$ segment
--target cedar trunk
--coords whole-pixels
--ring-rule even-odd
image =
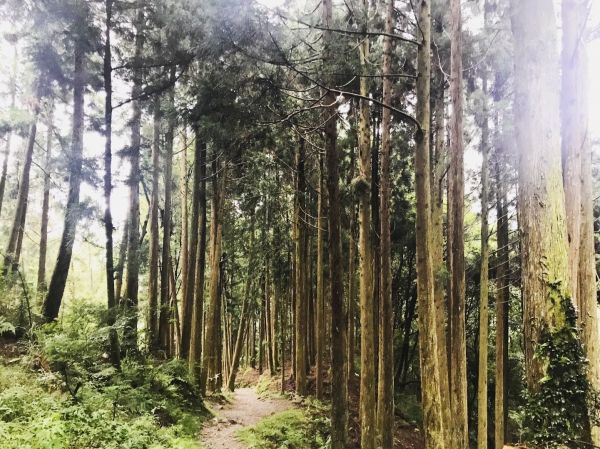
[[[417,100],[416,117],[420,127],[416,134],[415,174],[416,182],[416,232],[419,237],[417,241],[417,281],[419,344],[421,375],[421,389],[423,409],[423,424],[427,449],[444,449],[444,423],[442,417],[440,387],[440,374],[438,362],[437,345],[436,311],[434,301],[434,279],[432,257],[430,170],[430,89],[431,67],[430,47],[431,43],[431,8],[428,0],[418,0],[417,5],[417,18],[419,25],[421,44],[418,51],[417,60],[418,77],[417,82]]]
[[[52,275],[47,294],[42,307],[42,314],[45,320],[49,322],[55,320],[58,316],[70,266],[79,215],[79,200],[82,175],[82,164],[84,121],[84,96],[86,75],[84,69],[85,54],[84,50],[85,42],[78,41],[75,46],[74,61],[73,108],[73,123],[69,175],[69,190],[64,221],[64,226],[55,267]]]

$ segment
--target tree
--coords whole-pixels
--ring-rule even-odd
[[[390,216],[391,188],[390,162],[391,144],[391,111],[387,108],[383,108],[382,112],[381,135],[382,143],[381,147],[380,202],[380,245],[381,267],[379,291],[380,295],[379,356],[377,407],[377,447],[393,448],[394,418],[394,371],[393,352],[394,344],[393,327],[394,319],[393,315],[392,294]],[[392,92],[392,80],[389,76],[392,72],[392,40],[391,35],[394,29],[394,7],[393,0],[387,0],[386,5],[385,32],[389,35],[384,38],[383,68],[383,96],[382,100],[384,104],[391,104]]]
[[[86,80],[85,62],[88,49],[88,43],[85,29],[77,30],[78,34],[74,38],[74,45],[73,56],[74,60],[73,101],[73,117],[71,149],[69,168],[69,189],[65,213],[64,224],[57,259],[45,299],[42,308],[42,315],[47,322],[55,320],[58,315],[69,272],[80,212],[80,191],[82,176],[83,143],[84,123],[84,99]],[[86,26],[90,11],[87,5],[77,4],[81,8],[79,12],[84,20],[83,24],[77,22],[75,26]]]
[[[175,72],[175,68],[172,68],[170,74],[172,85],[168,94],[168,101],[169,113],[167,121],[167,130],[165,134],[165,153],[164,160],[165,164],[164,177],[164,194],[163,233],[162,248],[161,258],[162,262],[160,274],[160,300],[159,323],[159,337],[160,347],[168,353],[170,353],[170,327],[169,323],[173,315],[170,305],[170,300],[171,292],[169,279],[171,270],[171,242],[173,211],[172,212],[173,168],[173,155],[174,135],[176,126],[175,95],[175,88],[174,84]]]
[[[152,178],[150,208],[150,244],[149,265],[148,288],[148,342],[151,350],[156,350],[159,345],[159,334],[158,330],[159,310],[158,306],[159,286],[159,258],[160,246],[159,223],[159,175],[160,153],[161,111],[161,98],[157,95],[154,100],[153,109],[153,129],[152,152],[151,156],[152,162]]]
[[[452,414],[452,431],[454,447],[459,448],[468,447],[467,381],[466,368],[465,305],[464,223],[464,204],[463,119],[462,40],[462,20],[460,0],[451,0],[451,63],[450,92],[453,111],[450,120],[450,174],[452,178],[452,188],[449,212],[451,219],[451,273],[450,328],[450,398]]]
[[[140,212],[139,185],[141,181],[140,163],[141,141],[141,121],[142,113],[140,99],[142,92],[142,74],[141,61],[144,44],[144,28],[145,16],[143,6],[138,6],[135,21],[135,45],[133,61],[134,64],[132,94],[131,144],[129,149],[130,171],[128,182],[129,186],[129,201],[127,247],[125,305],[128,314],[124,337],[124,345],[127,351],[135,351],[137,347],[137,334],[138,320],[137,316],[140,261]]]
[[[592,156],[589,133],[588,120],[589,113],[588,106],[587,56],[584,37],[589,10],[589,1],[562,0],[562,37],[561,120],[563,175],[565,198],[569,259],[569,280],[571,287],[572,302],[577,310],[583,345],[589,362],[588,379],[591,387],[600,392],[600,336],[598,330],[598,309],[596,296],[595,257],[593,229]],[[600,445],[600,427],[592,425],[590,429],[591,443]]]
[[[524,2],[511,2],[513,35],[519,45],[515,46],[515,126],[519,159],[519,188],[518,207],[521,232],[522,293],[527,300],[524,305],[524,342],[526,386],[533,402],[540,404],[537,414],[527,417],[532,422],[537,422],[546,428],[551,422],[546,420],[551,416],[560,416],[552,425],[561,432],[564,439],[580,439],[587,413],[583,353],[574,317],[569,279],[568,249],[565,201],[561,160],[559,101],[559,78],[556,29],[553,2],[544,0],[528,0]],[[568,376],[556,376],[564,369],[565,357],[573,362],[568,368]],[[569,347],[568,356],[560,350]],[[567,387],[573,383],[581,386],[577,388]],[[559,404],[569,403],[569,409]],[[557,396],[562,399],[558,403],[554,400]],[[551,438],[556,438],[554,431]]]
[[[27,212],[30,181],[30,173],[33,157],[37,128],[37,122],[40,111],[39,94],[34,101],[32,120],[29,129],[29,134],[25,153],[25,157],[18,194],[17,205],[9,237],[7,248],[4,254],[4,261],[2,273],[5,278],[10,272],[11,275],[17,271],[20,257],[22,236],[24,230]],[[36,92],[40,88],[36,86]]]
[[[296,262],[295,266],[296,272],[295,278],[296,284],[295,313],[295,371],[296,393],[301,396],[307,395],[306,377],[307,355],[306,338],[307,328],[307,269],[306,264],[308,263],[307,252],[306,212],[307,208],[305,167],[306,161],[305,140],[301,137],[296,154],[297,189],[297,211],[295,215],[296,225]]]
[[[328,247],[330,271],[329,275],[331,302],[331,383],[332,387],[331,434],[331,449],[343,449],[347,447],[347,384],[345,360],[345,326],[343,301],[344,295],[343,282],[341,269],[342,265],[341,239],[339,177],[339,157],[337,145],[337,107],[334,92],[325,89],[323,101],[328,107],[324,109],[324,125],[328,202]],[[327,29],[332,27],[333,21],[331,0],[322,0],[322,20],[326,29],[323,34],[323,60],[326,68],[332,63],[332,32]]]
[[[369,102],[365,99],[360,99],[359,106],[358,141],[359,155],[359,173],[354,182],[359,201],[359,232],[360,308],[361,341],[360,356],[360,401],[361,449],[374,449],[376,432],[376,404],[375,343],[374,290],[374,265],[371,229],[371,197],[372,181],[370,119]],[[369,39],[365,36],[361,41],[359,47],[359,58],[362,71],[366,72],[367,59],[369,55]],[[368,2],[363,1],[361,5],[361,26],[366,35],[368,23]],[[360,78],[360,95],[368,98],[368,80],[365,76]]]
[[[489,231],[488,218],[489,192],[488,163],[489,141],[488,110],[487,104],[488,84],[486,68],[482,76],[484,102],[481,129],[482,134],[481,141],[482,162],[481,169],[481,178],[482,182],[481,193],[481,258],[479,306],[479,346],[477,404],[478,408],[477,444],[479,449],[486,449],[488,445],[488,421],[487,417],[488,405],[488,347],[489,325],[489,284]]]
[[[109,316],[108,321],[109,326],[114,326],[116,319],[116,308],[118,303],[115,292],[113,248],[113,224],[111,208],[112,180],[112,61],[111,35],[113,4],[113,0],[105,0],[105,7],[106,12],[105,21],[105,42],[103,66],[103,72],[105,96],[105,107],[104,116],[105,128],[104,171],[104,200],[105,204],[104,221],[106,244],[105,269],[106,269],[107,303]],[[109,334],[110,344],[110,355],[112,364],[118,367],[120,363],[120,351],[117,330],[112,327]]]
[[[52,153],[54,125],[53,127],[53,120],[54,106],[50,105],[48,113],[47,125],[46,148],[44,162],[44,178],[43,189],[42,212],[40,231],[40,236],[37,279],[37,292],[43,295],[46,290],[46,257],[47,251],[48,229],[49,202],[50,192],[50,168]]]
[[[203,320],[204,302],[204,289],[206,257],[206,239],[207,217],[206,190],[206,145],[201,142],[198,156],[200,157],[194,163],[199,165],[199,187],[197,205],[199,217],[199,222],[197,239],[194,293],[192,318],[191,341],[190,346],[189,361],[191,369],[196,369],[195,375],[199,380],[200,376],[199,371],[200,367],[202,351]],[[194,221],[194,217],[192,217],[192,224]],[[196,169],[193,174],[196,175]]]
[[[317,193],[318,197],[317,204],[317,269],[316,292],[316,322],[315,326],[316,336],[316,397],[321,400],[323,396],[323,359],[325,347],[325,339],[324,280],[325,275],[324,262],[324,250],[325,228],[326,224],[325,217],[325,212],[326,206],[324,197],[325,191],[325,177],[323,156],[319,155],[318,164],[318,188]]]
[[[419,341],[419,347],[421,371],[421,385],[426,448],[431,449],[444,449],[444,424],[441,411],[440,374],[438,363],[437,344],[436,311],[434,301],[434,281],[432,257],[431,220],[430,163],[429,159],[430,149],[430,87],[431,65],[430,49],[431,39],[431,14],[430,3],[425,0],[419,0],[416,4],[421,44],[418,49],[417,62],[418,73],[416,90],[417,94],[416,118],[420,128],[416,132],[415,164],[416,192],[416,231],[421,237],[417,242],[417,278]]]

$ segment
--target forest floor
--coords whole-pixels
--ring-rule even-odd
[[[200,440],[205,449],[244,449],[247,447],[237,439],[237,433],[243,429],[254,425],[266,417],[294,408],[296,406],[290,401],[283,398],[260,397],[255,388],[245,387],[236,389],[230,398],[223,404],[212,404],[212,409],[216,416],[212,420],[205,424],[201,432]]]

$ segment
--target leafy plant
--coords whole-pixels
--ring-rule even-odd
[[[525,404],[515,416],[517,422],[521,424],[521,429],[524,440],[543,447],[558,447],[577,440],[583,440],[591,411],[597,410],[597,402],[586,377],[587,363],[579,336],[579,330],[576,326],[576,317],[574,309],[568,298],[563,298],[562,306],[566,312],[566,322],[564,326],[554,330],[545,329],[542,334],[541,344],[537,347],[536,356],[546,364],[545,376],[541,379],[536,391],[526,393]]]

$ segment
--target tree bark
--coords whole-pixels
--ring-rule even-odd
[[[421,387],[423,410],[423,424],[427,449],[444,449],[444,425],[441,408],[440,381],[437,346],[436,312],[434,300],[434,281],[432,257],[431,223],[430,160],[430,89],[431,67],[430,47],[431,43],[431,6],[428,0],[417,0],[417,19],[421,41],[417,56],[417,100],[416,117],[421,127],[416,134],[415,172],[416,176],[416,235],[421,236],[417,240],[417,270],[418,316],[421,374]]]
[[[307,326],[307,274],[306,241],[307,243],[306,226],[306,210],[307,206],[306,195],[306,188],[305,165],[306,156],[305,149],[305,141],[301,137],[296,156],[297,184],[297,229],[296,252],[296,287],[295,316],[295,371],[296,393],[301,396],[307,395],[307,380],[306,376],[307,354],[306,340]]]
[[[126,262],[127,254],[127,247],[130,224],[130,221],[127,215],[123,224],[123,232],[119,246],[119,261],[116,267],[115,272],[115,296],[116,304],[120,305],[122,301],[122,290],[124,275],[124,271]]]
[[[159,179],[161,115],[160,96],[157,95],[154,100],[153,110],[153,135],[152,152],[151,156],[152,160],[152,181],[150,207],[150,246],[148,280],[148,326],[147,330],[149,347],[151,351],[156,351],[159,346],[158,321],[159,317],[158,303],[159,287],[159,260],[160,246],[159,223]]]
[[[324,164],[323,157],[319,155],[318,167],[319,166],[317,198],[317,258],[316,315],[316,397],[321,400],[323,396],[323,360],[325,348],[325,328],[324,305],[324,277],[325,273],[324,266],[324,255],[325,219],[325,204],[324,200],[325,180]]]
[[[359,413],[361,432],[361,449],[374,449],[375,445],[376,425],[376,399],[375,352],[374,277],[373,245],[371,223],[371,200],[372,178],[371,153],[370,119],[369,102],[361,99],[359,106],[359,121],[358,136],[359,158],[359,174],[354,183],[359,199],[359,232],[360,310],[361,342],[360,357],[360,396]],[[366,66],[369,53],[369,41],[366,37],[359,43],[359,57],[362,71],[367,71]],[[368,2],[363,1],[361,6],[363,31],[367,30]],[[360,78],[360,94],[368,98],[368,80],[365,76]]]
[[[440,377],[440,390],[444,428],[444,440],[447,448],[452,449],[451,420],[451,412],[448,367],[448,356],[446,320],[448,313],[445,295],[448,271],[444,259],[444,225],[443,220],[444,198],[444,180],[447,167],[447,150],[445,140],[445,110],[444,106],[445,88],[445,77],[438,64],[436,64],[435,79],[437,87],[433,104],[435,117],[434,143],[431,153],[433,154],[431,184],[431,197],[432,260],[434,277],[434,303],[436,311],[436,319],[438,362]],[[436,21],[436,34],[440,36],[443,32],[443,20],[439,17]],[[438,49],[434,45],[434,58],[439,57]]]
[[[206,257],[207,204],[206,201],[206,144],[201,144],[199,156],[200,170],[199,174],[200,180],[198,204],[199,212],[199,222],[196,252],[196,257],[195,276],[191,337],[189,360],[190,369],[194,370],[195,379],[200,379],[202,348],[204,301],[204,285],[205,279]]]
[[[181,153],[180,169],[181,173],[180,185],[181,201],[181,242],[180,247],[181,283],[181,302],[184,303],[187,296],[188,281],[187,283],[189,252],[189,195],[188,174],[187,159],[188,147],[187,132],[184,127],[183,140],[183,149]],[[181,325],[183,321],[183,310],[180,310],[179,320]],[[180,326],[180,334],[182,330]]]
[[[50,191],[50,166],[52,154],[52,135],[54,131],[53,123],[54,105],[49,106],[47,126],[46,145],[46,152],[44,160],[44,181],[43,188],[42,211],[40,231],[39,252],[38,261],[37,284],[37,291],[39,295],[44,295],[47,289],[46,278],[46,262],[48,235],[49,205]]]
[[[380,203],[379,209],[380,219],[380,255],[381,265],[379,288],[380,297],[379,302],[380,311],[379,338],[377,414],[377,438],[376,447],[393,448],[394,418],[394,367],[393,356],[394,340],[393,336],[394,318],[392,299],[391,249],[390,220],[391,188],[390,170],[391,158],[391,111],[383,107],[381,126],[381,144]],[[392,72],[392,39],[389,35],[384,38],[382,71],[383,75],[383,103],[391,105],[392,91],[392,80],[389,76]],[[386,0],[385,32],[391,35],[394,30],[394,0]]]
[[[129,191],[130,195],[129,202],[129,222],[126,265],[127,271],[124,305],[127,312],[127,321],[125,325],[123,338],[126,351],[137,351],[138,300],[140,257],[140,214],[139,187],[141,180],[140,162],[141,130],[141,118],[142,112],[139,97],[142,91],[142,70],[138,68],[133,71],[132,106],[130,161]],[[144,24],[144,13],[143,6],[138,7],[135,27],[136,29],[134,61],[139,65],[141,60],[144,42],[143,32]]]
[[[20,185],[19,186],[16,208],[7,246],[4,256],[4,262],[2,270],[3,277],[10,275],[11,279],[13,274],[17,272],[20,256],[20,242],[25,226],[28,204],[28,199],[30,187],[30,174],[33,157],[37,127],[37,123],[40,111],[39,98],[35,100],[33,114],[33,118],[29,130],[29,134],[25,154],[25,160],[23,166]]]
[[[111,363],[116,367],[120,367],[120,351],[117,330],[113,327],[116,321],[117,305],[118,304],[115,292],[113,249],[113,223],[111,209],[112,179],[112,115],[113,111],[112,102],[112,56],[111,37],[113,0],[105,0],[105,42],[103,66],[103,72],[105,95],[105,109],[104,113],[105,131],[104,166],[104,198],[105,204],[104,217],[105,237],[106,241],[105,252],[105,262],[108,316],[107,323],[110,327],[109,334],[109,347]]]
[[[194,160],[192,195],[192,213],[190,227],[192,231],[190,236],[189,243],[188,257],[186,267],[187,269],[185,295],[182,306],[182,326],[180,352],[180,357],[185,360],[189,361],[192,329],[193,325],[194,301],[196,280],[195,275],[199,236],[200,206],[200,198],[202,182],[203,178],[202,174],[203,164],[202,156],[205,154],[203,148],[205,144],[202,141],[197,125],[194,125],[194,137],[195,141]]]
[[[234,352],[233,354],[231,368],[228,379],[227,386],[230,391],[234,391],[235,387],[235,381],[239,365],[245,335],[247,334],[250,315],[251,300],[250,296],[252,285],[252,270],[253,268],[250,262],[253,255],[254,247],[254,222],[252,217],[251,219],[250,236],[247,259],[248,259],[247,276],[239,325],[237,333]]]
[[[451,274],[452,278],[450,318],[451,322],[450,393],[452,417],[452,433],[455,448],[469,447],[468,431],[466,353],[465,318],[465,276],[464,253],[464,197],[463,92],[462,57],[462,18],[460,0],[451,0],[451,66],[450,89],[452,108],[452,114],[450,120],[451,156],[450,165],[450,172],[453,180],[452,205],[452,229]]]
[[[518,207],[521,238],[522,283],[524,302],[524,326],[525,370],[527,386],[532,393],[538,391],[540,380],[544,377],[547,364],[543,357],[535,357],[536,349],[541,342],[544,329],[555,330],[566,323],[563,299],[570,298],[570,294],[564,192],[562,182],[559,106],[559,74],[554,9],[552,0],[533,0],[521,1],[511,0],[512,24],[515,41],[521,43],[515,47],[515,101],[514,105],[516,138],[519,155],[519,188]]]
[[[176,125],[176,116],[171,112],[169,116],[167,129],[165,137],[164,178],[165,193],[163,218],[162,263],[160,275],[160,300],[159,323],[159,339],[160,347],[169,354],[169,323],[173,313],[170,307],[170,289],[169,276],[171,253],[172,211],[172,195],[173,181],[172,177],[174,136]],[[169,109],[173,112],[175,104],[175,87],[173,86],[168,93]],[[172,68],[170,75],[171,82],[175,81],[175,68]]]
[[[328,221],[329,253],[331,309],[331,392],[332,401],[331,422],[331,449],[347,449],[347,382],[345,360],[346,351],[345,342],[345,327],[344,300],[342,246],[341,238],[339,176],[339,157],[337,145],[337,102],[333,92],[327,91],[324,98],[324,103],[329,106],[324,109],[324,124],[328,203]],[[323,34],[323,58],[326,66],[332,65],[332,49],[333,37],[331,31],[325,30]],[[322,22],[327,29],[332,26],[332,0],[322,0]]]
[[[206,393],[209,375],[216,375],[220,369],[217,369],[218,355],[216,346],[222,344],[217,338],[219,334],[220,320],[219,322],[220,294],[219,295],[222,224],[220,215],[224,192],[218,186],[224,182],[218,177],[217,168],[216,153],[213,157],[212,167],[213,168],[212,181],[212,187],[213,191],[211,209],[212,209],[211,224],[211,239],[210,243],[211,253],[210,257],[211,265],[209,288],[209,301],[206,313],[206,319],[204,347],[204,352],[202,360],[202,368],[199,387],[202,394]],[[214,389],[216,383],[213,377],[210,387]],[[225,177],[224,168],[221,177]]]
[[[497,243],[496,296],[496,358],[495,387],[495,449],[503,449],[506,438],[507,406],[508,341],[508,322],[510,293],[509,289],[510,283],[508,278],[510,270],[509,261],[509,228],[508,224],[506,191],[504,178],[505,174],[502,169],[506,166],[502,163],[502,154],[497,147],[495,165],[496,187]]]
[[[583,345],[589,362],[588,373],[588,381],[593,389],[600,392],[600,341],[596,292],[596,278],[593,221],[592,152],[589,140],[587,58],[584,34],[589,11],[589,0],[562,0],[562,62],[561,117],[563,171],[569,251],[569,272],[572,289],[572,300],[577,310]],[[590,443],[600,446],[600,427],[590,423]]]
[[[83,140],[84,126],[84,99],[86,79],[85,66],[85,43],[80,39],[75,44],[74,59],[73,110],[73,122],[71,151],[69,169],[69,189],[64,221],[64,226],[57,259],[46,296],[42,308],[42,315],[47,322],[57,320],[71,262],[72,254],[80,212],[80,206],[79,202],[82,173]]]
[[[488,109],[488,84],[486,68],[484,66],[482,80],[484,100],[481,129],[482,134],[481,141],[482,162],[481,171],[481,181],[482,185],[481,196],[481,258],[480,281],[479,328],[478,388],[477,397],[478,410],[477,445],[478,449],[487,449],[488,445],[488,350],[489,324],[489,245],[488,240],[489,236],[488,215],[489,195],[488,164],[489,142]]]

